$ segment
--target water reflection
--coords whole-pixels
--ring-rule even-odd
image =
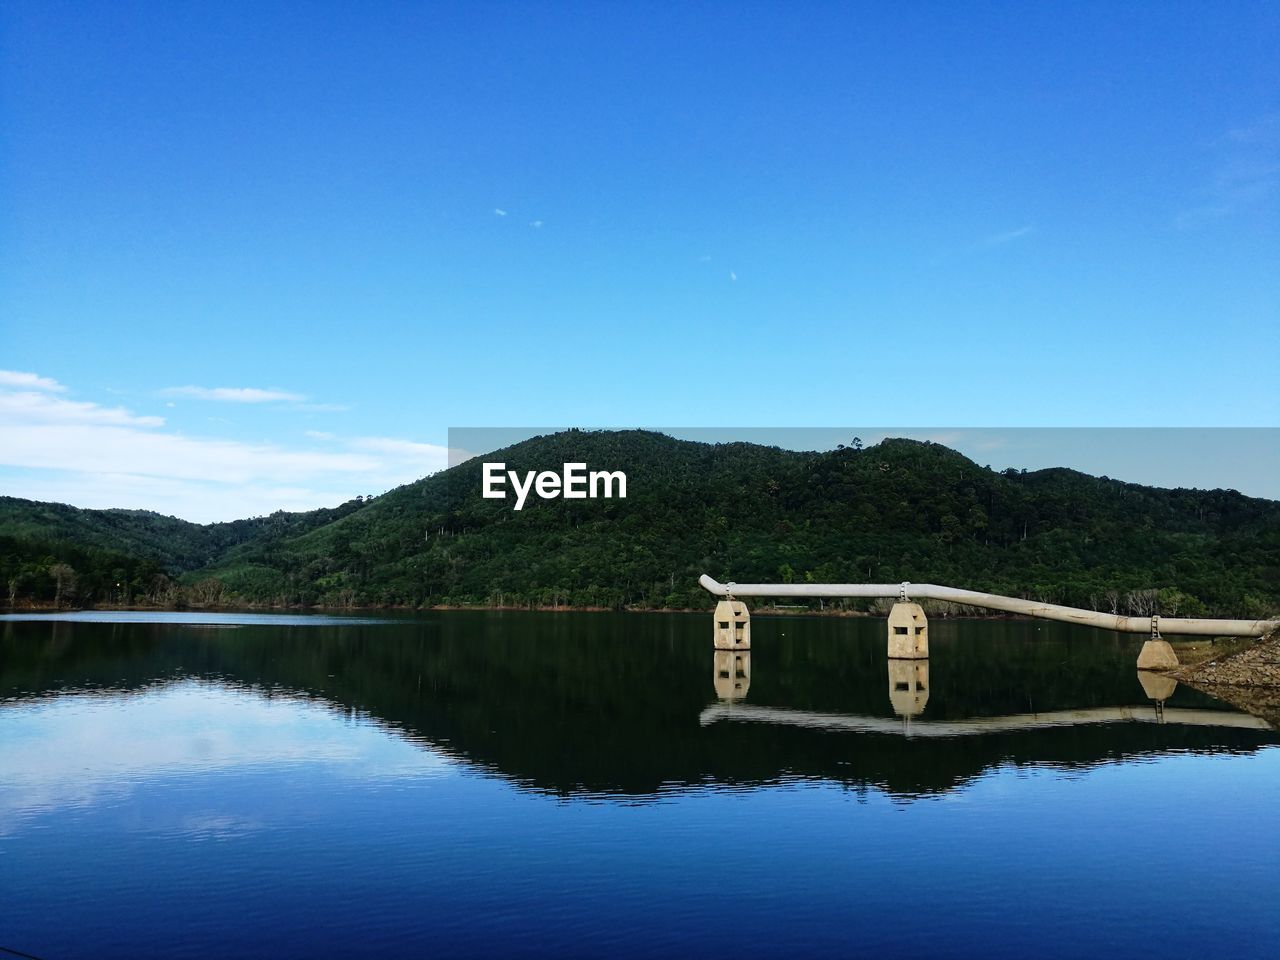
[[[451,765],[445,757],[419,749],[401,737],[389,737],[374,724],[336,715],[331,706],[299,697],[240,690],[215,683],[180,682],[128,693],[77,693],[36,701],[20,709],[11,701],[0,714],[0,768],[5,774],[0,792],[0,835],[19,817],[59,809],[118,802],[143,782],[181,782],[248,769],[273,769],[295,777],[304,766],[324,767],[330,775],[360,780],[445,774]],[[192,833],[244,831],[245,821],[217,811],[203,811],[187,825]]]
[[[720,700],[728,702],[744,699],[748,694],[750,685],[751,651],[715,650],[713,658],[713,683],[716,695]]]
[[[46,957],[541,956],[847,957],[851,949],[884,956],[1049,957],[1153,951],[1162,956],[1253,955],[1277,940],[1274,803],[1280,735],[1191,689],[1155,687],[1166,723],[1130,722],[1154,715],[1133,670],[1133,641],[1070,627],[1042,632],[1019,624],[934,623],[929,662],[887,664],[882,621],[754,620],[753,649],[720,651],[708,685],[705,617],[449,613],[398,624],[250,625],[215,630],[187,625],[11,622],[0,625],[0,857],[3,945]],[[1132,828],[1173,797],[1184,811],[1175,845],[1164,832]],[[742,908],[729,924],[707,922],[707,891],[730,891]],[[1225,883],[1155,885],[1150,877],[1199,876],[1207,850]],[[1151,915],[1211,918],[1212,924],[1149,925]],[[914,905],[910,924],[885,924],[906,902]]]
[[[1137,675],[1141,688],[1149,700],[1153,701],[1158,722],[1164,722],[1165,716],[1164,704],[1177,690],[1177,681],[1163,674],[1147,670],[1138,670]]]
[[[1177,709],[1167,713],[1163,704],[1177,692],[1176,680],[1152,671],[1136,671],[1142,691],[1154,704],[1154,711],[1130,704],[948,720],[917,721],[924,713],[930,697],[930,660],[886,659],[889,704],[901,724],[873,715],[825,712],[752,704],[726,706],[745,699],[748,684],[734,679],[749,676],[750,655],[717,651],[714,656],[715,690],[720,703],[706,708],[700,714],[700,724],[705,727],[723,720],[752,722],[828,731],[950,738],[1103,724],[1152,723],[1241,730],[1272,731],[1271,726],[1261,718],[1216,705],[1211,709]]]
[[[889,659],[888,665],[889,699],[895,714],[907,720],[922,715],[929,698],[929,659],[917,660]]]
[[[43,704],[109,693],[103,716],[129,711],[136,700],[171,690],[172,704],[214,705],[226,715],[202,714],[205,728],[221,732],[227,766],[261,760],[245,734],[227,732],[237,703],[260,725],[263,745],[279,734],[281,748],[324,757],[323,738],[295,743],[251,707],[261,700],[319,708],[307,715],[316,730],[357,717],[377,737],[390,737],[435,760],[458,761],[526,789],[563,795],[650,796],[711,785],[739,790],[793,776],[910,796],[948,791],[1001,764],[1053,764],[1070,767],[1183,750],[1232,752],[1280,742],[1274,730],[1191,689],[1151,686],[1165,725],[1132,722],[1156,717],[1134,682],[1132,640],[1094,631],[1012,623],[937,623],[931,633],[932,660],[891,662],[885,658],[882,621],[756,619],[753,650],[715,650],[710,690],[706,680],[705,621],[703,617],[454,613],[423,615],[404,623],[250,624],[224,630],[156,623],[5,622],[0,633],[0,722],[8,731]],[[112,735],[142,757],[149,737],[144,726],[122,722]],[[62,749],[69,763],[102,748],[70,736]],[[149,729],[170,726],[157,716]],[[964,736],[963,750],[946,742]],[[51,733],[42,748],[57,749]]]

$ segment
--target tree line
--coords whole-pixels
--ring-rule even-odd
[[[938,444],[893,439],[864,449],[859,440],[827,453],[796,452],[752,444],[699,444],[648,432],[571,431],[524,442],[490,456],[517,470],[556,468],[572,460],[628,472],[626,500],[531,501],[517,514],[506,502],[481,499],[478,460],[334,511],[292,515],[231,537],[205,562],[161,563],[143,578],[162,574],[172,580],[181,602],[335,607],[456,605],[703,608],[713,601],[696,583],[700,573],[740,582],[934,582],[1119,613],[1175,615],[1267,616],[1280,610],[1280,504],[1223,490],[1171,490],[1141,486],[1066,470],[994,471]],[[60,559],[78,571],[82,600],[90,578],[97,598],[108,596],[118,562]],[[42,601],[58,594],[48,567],[37,588]],[[135,602],[161,594],[140,583],[129,594]]]

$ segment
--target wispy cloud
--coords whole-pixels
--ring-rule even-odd
[[[1017,228],[1004,231],[987,236],[982,242],[982,246],[991,247],[1005,244],[1026,238],[1035,232],[1035,228],[1031,224]]]
[[[21,422],[37,429],[51,430],[67,424],[147,428],[164,426],[165,421],[162,417],[134,415],[122,407],[106,407],[90,402],[74,401],[46,392],[0,388],[0,425]]]
[[[1228,140],[1243,144],[1255,144],[1260,143],[1274,145],[1276,138],[1280,136],[1280,110],[1276,110],[1261,117],[1250,123],[1230,129],[1226,135]]]
[[[731,281],[736,283],[738,279],[738,275],[733,271],[729,271],[729,277]]]
[[[540,228],[544,225],[544,221],[540,220],[533,220],[529,222],[529,226],[535,228]]]
[[[145,508],[201,521],[226,520],[284,509],[306,509],[339,503],[356,494],[389,489],[446,467],[447,449],[409,439],[382,437],[343,438],[315,431],[310,440],[325,440],[324,446],[262,442],[189,435],[166,427],[164,419],[39,391],[0,385],[0,466],[11,468],[0,474],[0,488],[4,493],[41,500],[58,499],[81,506]]]
[[[65,392],[67,388],[52,378],[43,377],[33,373],[7,370],[0,370],[0,387],[19,388],[52,392]]]
[[[448,465],[448,450],[444,446],[388,437],[355,437],[346,442],[352,450],[393,457],[398,462],[407,466],[413,466],[423,474],[436,471]]]
[[[343,412],[350,409],[349,405],[332,403],[301,403],[293,405],[292,409],[305,412],[318,413]]]
[[[303,395],[276,389],[217,387],[212,388],[190,385],[170,388],[161,391],[162,395],[185,397],[209,401],[251,404],[288,402],[299,403],[306,401],[307,397]]]
[[[501,208],[494,208],[493,212],[496,216],[500,217],[504,217],[508,216],[508,212]]]
[[[1175,218],[1175,225],[1182,229],[1190,229],[1249,210],[1280,193],[1280,110],[1246,125],[1231,129],[1214,144],[1216,159],[1200,192],[1199,201],[1180,211]]]

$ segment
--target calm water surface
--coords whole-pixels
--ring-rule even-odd
[[[755,618],[750,656],[712,653],[709,615],[438,613],[385,621],[323,617],[110,616],[0,621],[0,945],[44,957],[582,956],[1177,957],[1280,955],[1280,735],[1263,723],[1183,686],[1171,691],[1133,669],[1141,639],[1034,622],[934,622],[927,664],[889,664],[882,621]]]

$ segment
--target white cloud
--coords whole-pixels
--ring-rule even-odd
[[[444,469],[448,464],[448,450],[445,446],[385,437],[358,437],[349,441],[349,446],[354,450],[390,456],[407,466],[414,465],[424,474]]]
[[[541,228],[545,223],[541,220],[534,220],[530,221],[529,225],[534,228]]]
[[[1251,123],[1228,130],[1227,139],[1234,142],[1248,144],[1261,143],[1274,145],[1276,141],[1280,136],[1280,111],[1275,111],[1259,118]]]
[[[499,208],[495,208],[493,212],[497,216],[501,217],[505,217],[509,214],[506,210]]]
[[[313,430],[309,439],[326,441],[324,449],[189,435],[165,427],[164,418],[134,415],[129,410],[23,390],[0,390],[0,466],[12,468],[0,476],[0,491],[11,495],[40,500],[56,500],[81,506],[150,509],[203,522],[232,519],[286,509],[298,510],[335,505],[359,493],[380,491],[409,482],[448,466],[445,447],[390,437],[343,438]]]
[[[991,235],[985,238],[983,242],[983,246],[993,246],[1000,245],[1022,239],[1030,235],[1034,232],[1034,227],[1029,225],[1005,231]]]
[[[28,372],[0,370],[0,388],[12,387],[53,392],[66,392],[66,387],[51,378],[44,377]]]
[[[118,508],[148,510],[201,523],[225,521],[269,514],[278,510],[303,511],[334,506],[368,490],[348,480],[345,490],[328,484],[324,478],[305,478],[316,485],[261,482],[237,484],[182,478],[167,478],[125,473],[117,474],[59,470],[25,470],[3,476],[0,486],[5,494],[26,499],[73,504],[84,508],[101,509]]]
[[[212,388],[191,385],[166,389],[160,392],[167,396],[181,396],[210,401],[240,403],[266,403],[285,402],[300,403],[308,399],[303,395],[275,389],[218,387]]]
[[[49,430],[47,425],[70,424],[84,424],[141,427],[158,427],[164,424],[164,418],[152,416],[136,416],[121,407],[105,407],[89,402],[73,401],[43,393],[21,390],[11,391],[0,388],[0,424],[23,423]]]
[[[308,430],[303,433],[306,436],[313,439],[326,440],[331,440],[335,439],[335,435],[332,433],[324,431],[312,430]]]
[[[325,403],[300,403],[293,406],[291,409],[306,412],[344,412],[350,408],[345,404]]]
[[[265,480],[288,482],[307,475],[340,473],[355,474],[374,472],[381,466],[379,461],[366,455],[293,450],[273,445],[186,436],[175,432],[145,431],[128,426],[106,425],[94,422],[29,424],[0,418],[0,461],[11,466],[217,481],[236,484]]]
[[[402,455],[418,457],[443,457],[447,451],[445,447],[436,445],[385,437],[359,437],[351,441],[351,445],[359,449],[372,450],[383,452],[394,452]]]
[[[732,282],[736,282],[738,279],[736,272],[730,270],[729,277]]]
[[[1195,228],[1216,220],[1233,216],[1259,206],[1280,194],[1280,111],[1262,117],[1254,122],[1231,130],[1215,143],[1216,161],[1199,193],[1198,202],[1178,213],[1174,224],[1181,229]]]

